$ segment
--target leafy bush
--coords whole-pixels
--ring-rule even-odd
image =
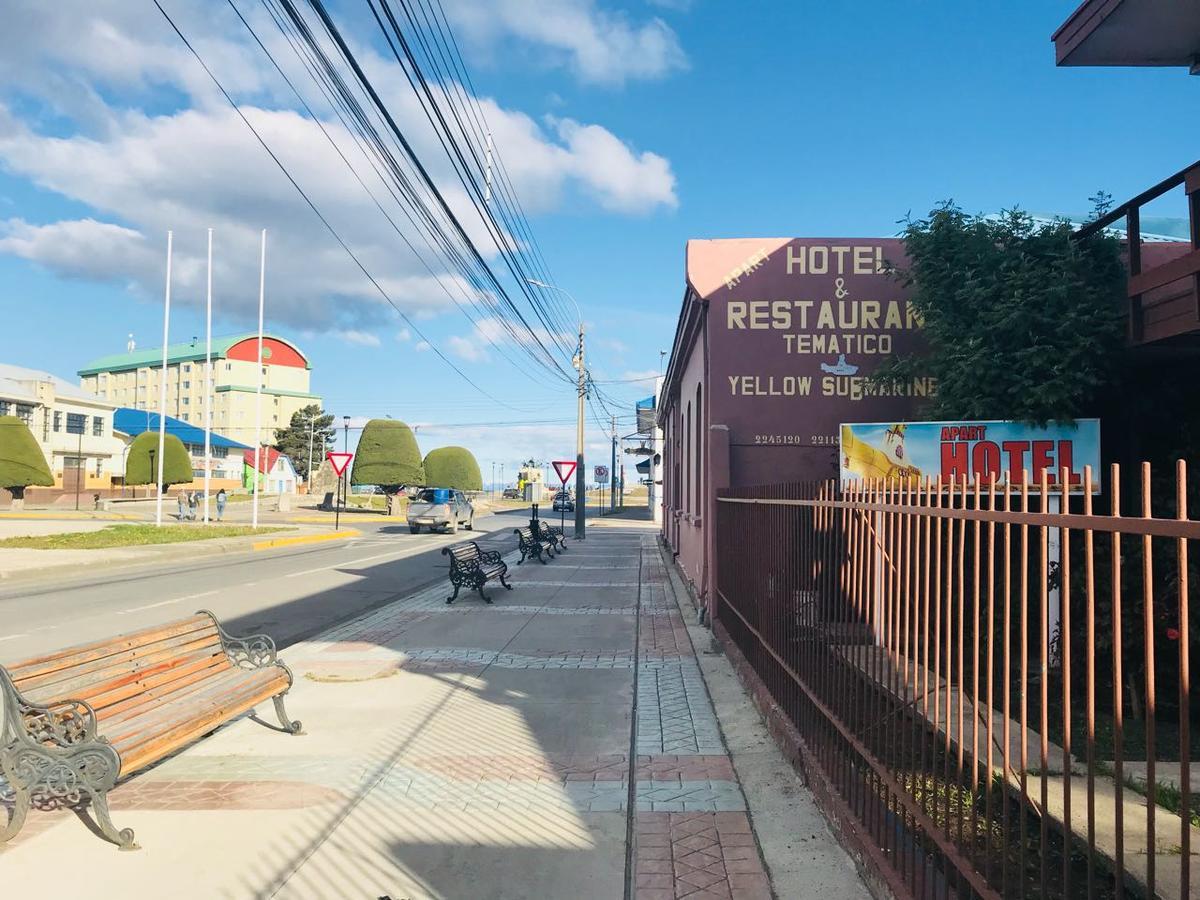
[[[424,484],[426,480],[420,452],[414,433],[404,422],[388,419],[371,419],[364,428],[354,458],[350,481],[352,485],[379,485],[387,494],[396,494],[403,486]]]
[[[148,431],[137,436],[130,447],[126,462],[125,483],[129,485],[141,485],[154,484],[157,477],[158,432]],[[163,466],[163,487],[191,482],[193,478],[192,464],[184,444],[176,435],[165,435]]]
[[[427,483],[432,486],[453,488],[462,491],[482,491],[482,479],[479,466],[473,454],[465,448],[456,446],[434,449],[425,457],[424,466]]]
[[[885,363],[873,376],[878,383],[933,375],[939,388],[925,413],[931,418],[1008,419],[1040,424],[1095,414],[1097,402],[1113,380],[1113,371],[1124,342],[1122,316],[1126,278],[1118,239],[1102,233],[1081,241],[1071,239],[1072,226],[1063,220],[1039,225],[1027,214],[1014,209],[994,218],[971,216],[948,202],[932,211],[926,219],[906,222],[903,237],[908,264],[897,274],[911,290],[910,301],[922,321],[927,350]]]
[[[0,416],[0,487],[8,489],[17,500],[23,497],[24,489],[29,486],[53,486],[54,478],[47,464],[45,457],[29,429],[20,418],[13,416]]]

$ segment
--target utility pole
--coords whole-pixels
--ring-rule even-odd
[[[343,506],[348,506],[348,486],[346,483],[346,476],[344,472],[340,477],[342,498],[341,502]],[[348,436],[350,416],[343,416],[344,426],[344,452],[348,453]]]
[[[586,394],[585,326],[578,303],[572,295],[564,289],[533,279],[525,279],[528,283],[545,289],[557,291],[568,297],[575,306],[578,318],[578,345],[576,354],[572,361],[578,372],[577,423],[576,448],[577,452],[576,465],[575,539],[582,540],[586,535],[586,484],[584,468],[584,406]]]
[[[584,324],[581,316],[579,324],[578,349],[576,360],[576,366],[578,370],[577,437],[575,526],[575,538],[580,541],[586,537],[586,484],[584,466],[584,407],[586,394],[585,345]]]
[[[162,367],[160,371],[160,389],[158,441],[157,451],[158,461],[156,472],[156,510],[155,523],[158,528],[162,526],[163,510],[162,483],[164,474],[165,414],[167,387],[169,324],[170,312],[172,252],[173,232],[169,230],[167,234],[167,250],[162,359]]]
[[[617,435],[615,415],[611,415],[612,441],[611,465],[609,474],[610,488],[610,508],[614,513],[617,508],[616,500],[617,444]]]

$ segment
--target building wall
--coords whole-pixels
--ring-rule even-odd
[[[711,543],[716,491],[722,487],[837,478],[839,423],[911,419],[921,397],[936,392],[936,385],[923,382],[877,389],[866,379],[889,356],[920,351],[920,329],[899,281],[888,273],[886,263],[902,263],[902,243],[893,239],[851,239],[767,239],[690,241],[687,250],[687,293],[664,390],[661,419],[664,425],[664,538],[677,553],[678,565],[699,598],[706,598],[713,580]]]
[[[125,443],[113,431],[113,407],[101,401],[60,395],[51,380],[23,382],[23,396],[7,396],[0,392],[0,414],[21,414],[43,453],[55,481],[53,490],[60,491],[64,488],[65,470],[78,468],[81,459],[84,475],[80,490],[106,490],[110,487],[112,478],[123,476]],[[83,435],[67,432],[75,416],[82,417]]]
[[[256,417],[257,339],[244,339],[229,348],[228,355],[214,358],[212,365],[212,428],[244,443],[253,443]],[[283,341],[267,337],[264,341],[262,413],[261,425],[266,441],[272,441],[274,429],[287,426],[295,412],[313,403],[320,404],[321,398],[310,393],[310,371],[303,356]],[[161,365],[83,375],[81,387],[116,405],[157,411],[160,405]],[[168,363],[166,379],[167,388],[165,414],[198,425],[203,425],[205,410],[205,363],[203,359]]]

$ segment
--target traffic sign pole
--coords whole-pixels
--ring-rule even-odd
[[[340,512],[341,504],[347,500],[346,485],[346,479],[345,474],[353,457],[352,453],[329,451],[326,456],[338,478],[335,500],[335,531],[340,529]]]
[[[572,474],[576,471],[578,463],[574,461],[564,460],[552,461],[552,465],[561,482],[561,488],[560,492],[565,494],[566,490],[566,485]],[[565,504],[560,505],[560,527],[565,537]],[[578,495],[574,500],[577,505],[580,501]]]

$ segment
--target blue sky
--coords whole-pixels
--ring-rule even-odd
[[[1197,158],[1196,86],[1183,70],[1056,69],[1049,37],[1075,1],[748,3],[707,0],[444,0],[476,88],[555,280],[579,299],[588,326],[591,364],[596,379],[626,379],[653,374],[670,343],[682,293],[684,241],[693,237],[891,235],[898,219],[951,197],[969,210],[990,212],[1016,204],[1039,213],[1080,213],[1098,188],[1124,200]],[[142,347],[160,343],[164,229],[174,227],[179,251],[172,340],[203,334],[199,263],[206,226],[217,227],[216,332],[253,329],[258,228],[268,227],[267,327],[301,343],[313,362],[313,388],[337,416],[391,416],[419,424],[422,449],[462,442],[476,451],[488,477],[491,463],[572,455],[574,405],[570,387],[517,373],[403,261],[397,241],[334,176],[289,112],[295,108],[227,9],[201,14],[198,0],[164,3],[278,145],[285,158],[431,340],[509,409],[481,396],[447,369],[371,292],[205,80],[149,1],[45,3],[21,0],[0,40],[0,305],[8,337],[2,359],[68,376],[92,357],[121,350],[130,331]],[[376,73],[404,106],[364,2],[341,0],[332,6],[340,23],[376,60]],[[607,386],[628,412],[648,382]],[[589,420],[589,456],[603,453],[604,434]],[[1182,194],[1153,211],[1182,215]],[[498,421],[545,423],[491,428]]]

